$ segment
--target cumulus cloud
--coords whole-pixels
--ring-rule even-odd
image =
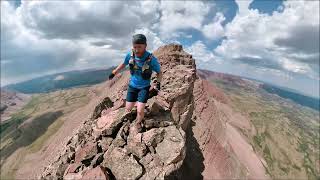
[[[165,44],[157,35],[157,34],[150,30],[151,29],[146,28],[143,28],[135,30],[134,34],[140,33],[145,35],[147,38],[147,46],[148,50],[154,51],[157,48]]]
[[[210,39],[211,40],[216,40],[222,37],[223,37],[224,33],[224,27],[222,25],[223,21],[225,21],[225,18],[223,14],[219,12],[218,12],[214,18],[213,22],[208,24],[204,25],[202,31],[206,38]]]
[[[27,26],[46,38],[51,39],[57,38],[66,39],[77,39],[89,37],[95,37],[99,38],[104,37],[119,37],[126,36],[134,30],[142,22],[140,17],[133,11],[128,11],[127,6],[134,6],[136,2],[131,1],[127,2],[113,1],[83,1],[79,2],[75,1],[67,1],[62,3],[53,1],[23,1],[20,8],[23,23]]]
[[[134,2],[130,1],[125,2],[107,1],[70,1],[63,3],[56,1],[22,1],[21,5],[17,8],[7,1],[1,1],[1,80],[1,85],[24,80],[34,77],[52,73],[75,69],[81,69],[95,67],[105,67],[116,65],[123,60],[123,57],[130,48],[131,44],[131,37],[138,29],[142,29],[147,34],[150,47],[153,48],[161,44],[161,40],[157,36],[151,29],[152,24],[155,19],[159,18],[157,14],[158,8],[157,3],[138,1]],[[143,8],[145,11],[138,11]]]
[[[1,17],[3,18],[1,22],[1,82],[9,81],[14,76],[20,76],[24,78],[26,74],[44,73],[47,71],[53,70],[61,68],[65,68],[71,65],[75,62],[81,52],[81,48],[75,43],[62,40],[51,41],[44,39],[39,39],[35,36],[29,33],[27,29],[21,24],[20,16],[8,2],[1,2]]]
[[[199,62],[197,63],[205,63],[211,61],[215,61],[217,60],[212,51],[210,51],[202,41],[196,41],[195,43],[190,46],[185,48],[185,51],[193,55],[193,58]]]
[[[205,18],[209,11],[211,6],[214,6],[214,3],[210,3],[202,1],[161,1],[160,5],[161,15],[159,21],[155,26],[159,28],[160,34],[162,38],[166,39],[170,38],[175,31],[185,29],[189,29],[193,28],[194,29],[201,30],[203,21],[204,22]]]
[[[237,1],[239,8],[239,12],[232,22],[228,23],[225,28],[225,33],[226,39],[214,50],[216,54],[226,59],[234,61],[239,59],[239,63],[246,63],[257,67],[276,70],[288,71],[308,76],[318,80],[319,67],[314,66],[319,64],[319,1],[285,1],[283,12],[274,11],[272,15],[264,14],[260,14],[258,10],[248,9],[249,4],[245,1]]]

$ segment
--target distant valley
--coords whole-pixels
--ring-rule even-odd
[[[29,94],[34,93],[43,93],[55,91],[60,89],[64,89],[81,86],[87,86],[97,84],[107,80],[108,76],[111,72],[113,68],[108,68],[106,69],[96,69],[78,70],[60,73],[45,76],[14,84],[11,84],[3,87],[3,89],[11,90],[16,91],[23,93]]]

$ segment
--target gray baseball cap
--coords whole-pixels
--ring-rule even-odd
[[[132,43],[135,44],[146,44],[147,42],[146,36],[142,34],[135,34],[134,36],[133,34]]]

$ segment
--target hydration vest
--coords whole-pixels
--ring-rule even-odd
[[[152,73],[152,69],[151,69],[150,65],[152,58],[152,53],[150,53],[146,59],[142,67],[142,71],[141,75],[143,79],[148,80],[152,79],[151,78]],[[134,50],[132,50],[131,55],[129,62],[129,66],[131,75],[132,75],[135,73],[139,74],[136,72],[139,70],[139,66],[137,64],[135,60],[135,57]]]

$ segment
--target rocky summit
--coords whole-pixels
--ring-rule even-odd
[[[57,156],[56,160],[44,169],[40,179],[152,179],[181,178],[182,173],[181,168],[184,162],[186,155],[187,140],[186,131],[190,125],[194,110],[194,95],[193,90],[196,79],[196,68],[195,61],[192,56],[184,51],[181,45],[171,44],[159,48],[153,53],[158,59],[161,65],[163,73],[160,93],[156,96],[149,99],[145,109],[145,114],[144,125],[142,131],[138,133],[134,132],[132,127],[136,117],[136,110],[134,109],[130,112],[125,112],[125,97],[129,75],[125,72],[108,82],[110,87],[117,87],[117,91],[109,94],[101,99],[94,109],[92,113],[82,125],[80,129],[69,139],[65,145],[64,150]],[[123,77],[127,81],[122,81]]]

